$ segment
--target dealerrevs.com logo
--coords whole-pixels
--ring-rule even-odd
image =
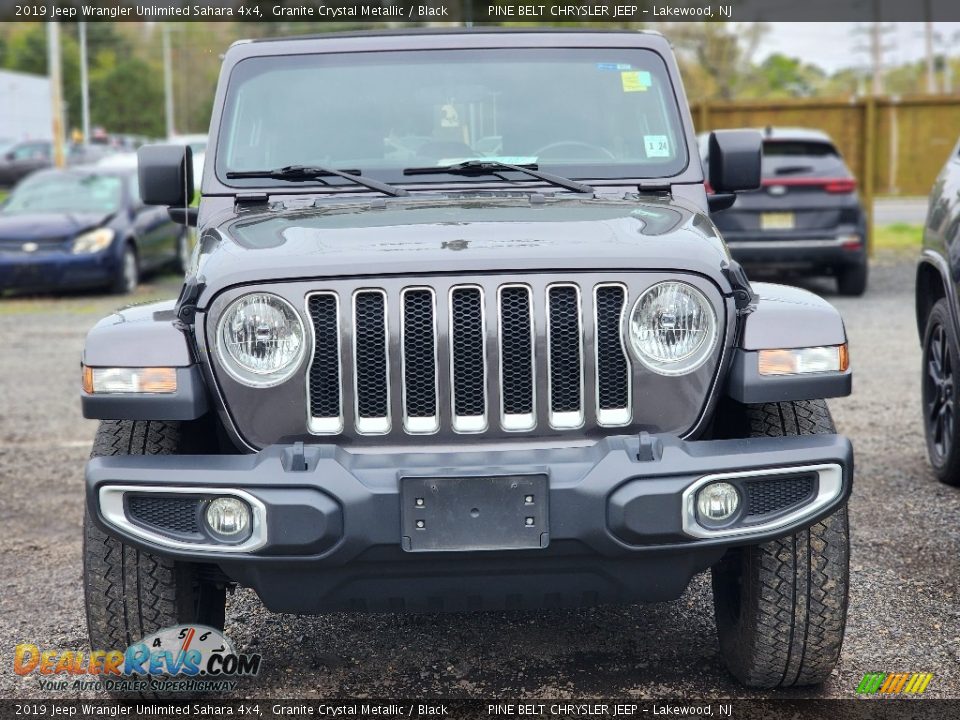
[[[160,630],[121,650],[93,650],[88,652],[41,649],[36,645],[25,643],[15,646],[14,670],[17,675],[36,674],[41,688],[46,691],[100,689],[116,692],[230,692],[237,686],[237,678],[258,675],[261,659],[259,654],[237,653],[231,641],[216,629],[200,625],[179,625]]]
[[[887,696],[898,695],[920,695],[924,693],[934,676],[932,673],[878,673],[866,673],[855,691],[859,694],[878,694]]]

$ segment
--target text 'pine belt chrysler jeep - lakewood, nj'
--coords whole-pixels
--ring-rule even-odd
[[[676,599],[696,573],[711,569],[720,650],[733,675],[752,687],[819,683],[838,660],[846,616],[849,550],[846,505],[853,477],[852,445],[835,431],[824,398],[850,394],[845,326],[833,307],[804,290],[748,282],[707,215],[760,183],[760,134],[750,131],[714,132],[709,142],[709,201],[687,102],[669,43],[655,33],[483,32],[354,34],[236,43],[224,55],[198,207],[188,207],[194,188],[188,149],[146,146],[139,155],[142,198],[198,229],[199,240],[179,300],[120,311],[92,328],[83,354],[83,411],[102,421],[86,473],[85,588],[91,646],[120,648],[162,627],[189,622],[224,627],[226,590],[251,586],[272,612],[512,609]]]

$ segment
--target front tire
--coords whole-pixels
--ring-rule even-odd
[[[943,298],[935,303],[928,316],[923,340],[921,389],[925,436],[929,459],[934,472],[940,482],[953,486],[960,485],[960,425],[957,421],[958,404],[956,374],[960,366],[960,350],[954,333],[947,300]]]
[[[819,684],[826,680],[838,661],[846,623],[849,580],[849,533],[846,506],[807,529],[772,542],[730,550],[712,571],[715,616],[721,655],[731,673],[748,687],[767,688]],[[743,407],[751,437],[760,437],[834,433],[835,429],[825,402],[817,400],[762,404]]]
[[[99,529],[86,513],[84,525],[84,591],[90,647],[95,650],[123,650],[146,635],[173,625],[193,623],[211,626],[222,630],[225,618],[225,584],[207,578],[200,566],[160,557],[123,543]],[[105,421],[100,424],[91,456],[178,454],[182,446],[181,425],[173,422]]]

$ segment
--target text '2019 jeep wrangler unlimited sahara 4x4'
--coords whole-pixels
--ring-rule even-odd
[[[836,664],[845,625],[848,579],[847,503],[853,476],[852,445],[836,433],[823,398],[849,394],[851,381],[843,322],[834,308],[806,291],[765,284],[751,287],[706,214],[760,183],[760,135],[749,131],[715,132],[710,140],[709,202],[683,87],[669,44],[656,33],[460,33],[347,35],[237,43],[227,51],[217,92],[199,208],[185,207],[194,194],[189,151],[166,145],[140,149],[142,197],[198,228],[200,239],[178,301],[124,310],[93,327],[84,350],[83,413],[103,421],[86,474],[85,590],[92,646],[120,647],[164,626],[193,621],[223,627],[226,588],[251,586],[272,611],[495,609],[676,599],[694,574],[711,568],[721,653],[733,674],[749,686],[771,687],[822,682]]]

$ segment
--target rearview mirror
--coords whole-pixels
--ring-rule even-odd
[[[759,189],[761,181],[762,135],[758,132],[753,130],[718,130],[710,133],[708,147],[709,183],[715,194],[710,196],[711,210],[723,209],[733,204],[736,192]]]
[[[183,145],[146,145],[138,149],[138,175],[140,196],[144,204],[184,208],[191,202],[194,194],[194,184],[191,148]]]

